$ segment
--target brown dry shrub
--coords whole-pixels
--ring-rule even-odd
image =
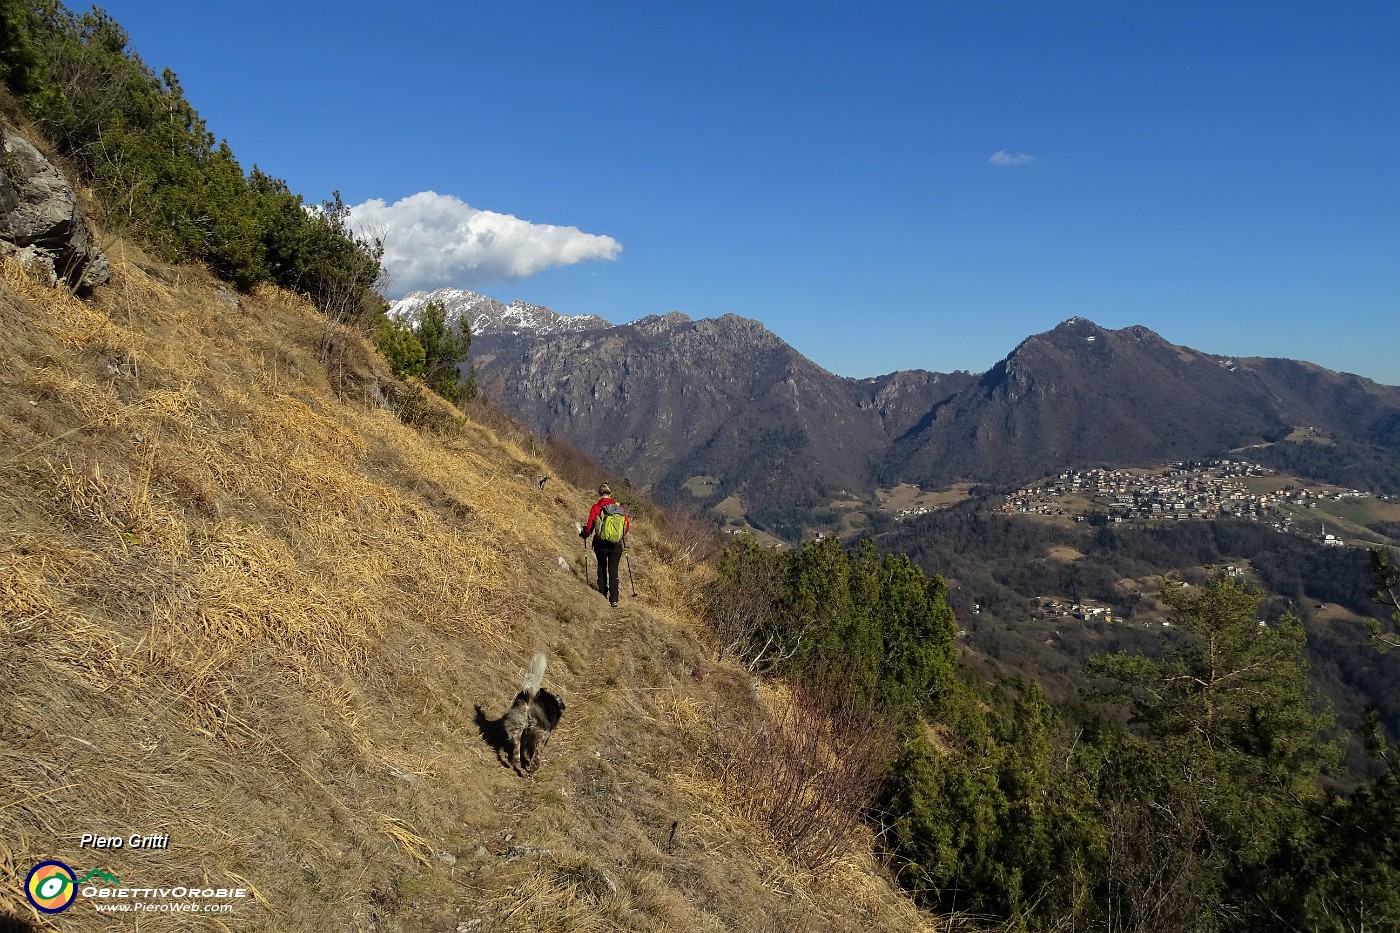
[[[719,529],[715,520],[695,507],[674,506],[663,510],[662,516],[667,540],[664,555],[665,559],[698,563],[712,563],[723,550],[728,539]]]
[[[556,474],[568,482],[583,489],[595,489],[603,482],[617,483],[617,479],[609,474],[591,457],[564,438],[557,435],[548,435],[544,442],[544,458]]]
[[[721,754],[724,784],[743,814],[765,825],[779,847],[804,868],[821,871],[870,838],[865,818],[894,755],[894,741],[872,706],[848,698],[834,708],[815,691],[800,685],[778,694],[769,717],[749,720],[741,725]]]

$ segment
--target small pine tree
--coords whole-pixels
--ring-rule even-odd
[[[1263,625],[1259,619],[1261,595],[1222,575],[1203,587],[1167,586],[1162,598],[1174,610],[1173,623],[1186,640],[1157,660],[1126,653],[1095,659],[1090,669],[1115,681],[1154,741],[1159,780],[1144,793],[1141,806],[1167,806],[1196,815],[1201,837],[1210,840],[1196,868],[1197,898],[1215,899],[1222,913],[1257,920],[1274,911],[1281,890],[1271,879],[1270,867],[1286,850],[1291,839],[1307,832],[1307,809],[1321,800],[1320,776],[1339,759],[1338,747],[1319,738],[1334,722],[1329,712],[1320,710],[1307,681],[1303,626],[1289,615]],[[1185,824],[1179,822],[1163,829],[1175,833]]]
[[[375,342],[388,363],[394,376],[401,379],[410,376],[421,376],[425,362],[425,352],[412,327],[404,321],[384,316],[376,326],[374,333]]]
[[[423,379],[436,393],[454,403],[475,394],[474,370],[470,382],[470,394],[465,393],[469,382],[463,376],[459,365],[469,356],[471,340],[470,330],[465,321],[455,326],[446,319],[446,311],[441,303],[431,302],[424,308],[415,332],[424,354]]]

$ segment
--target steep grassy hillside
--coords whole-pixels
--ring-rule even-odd
[[[819,874],[788,861],[764,828],[742,817],[745,788],[726,778],[731,737],[764,722],[777,691],[754,692],[744,670],[719,664],[688,604],[706,574],[648,523],[639,523],[630,566],[640,595],[615,612],[585,582],[582,545],[572,529],[591,497],[554,476],[529,444],[437,410],[435,433],[407,427],[375,400],[377,391],[401,392],[358,336],[336,330],[300,300],[271,289],[236,298],[199,271],[155,264],[120,242],[112,248],[114,280],[88,304],[38,286],[9,264],[0,281],[0,909],[47,929],[374,930],[919,930],[933,927],[883,877],[860,843]],[[100,916],[88,895],[51,920],[29,909],[23,889],[31,867],[50,859],[117,878],[129,904],[170,902],[147,888],[247,889],[227,913]],[[498,757],[496,725],[535,650],[550,654],[547,682],[569,705],[536,776],[521,778]],[[81,837],[168,836],[168,848],[92,848]]]

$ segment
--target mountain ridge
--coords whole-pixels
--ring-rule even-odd
[[[424,307],[431,303],[443,305],[448,322],[467,322],[473,335],[493,333],[525,333],[546,334],[585,331],[613,327],[612,323],[594,314],[565,315],[544,307],[519,301],[507,304],[477,293],[453,288],[441,288],[431,291],[414,291],[390,303],[389,314],[394,317],[416,322]]]
[[[841,490],[867,487],[868,451],[886,447],[892,435],[906,430],[921,411],[971,378],[914,372],[865,381],[839,377],[811,362],[758,322],[735,315],[696,320],[674,313],[584,334],[483,334],[473,342],[473,360],[482,389],[540,434],[561,436],[598,458],[603,465],[675,501],[689,478],[713,473],[724,477],[713,493],[720,498],[762,491],[755,508],[773,522],[781,512],[814,508]]]
[[[1303,425],[1362,445],[1375,456],[1400,449],[1400,390],[1301,361],[1217,355],[1172,343],[1142,324],[1111,330],[1079,316],[1023,340],[984,373],[909,370],[861,379],[834,375],[806,358],[760,322],[734,315],[695,320],[675,312],[578,334],[493,330],[476,341],[474,358],[483,388],[535,431],[563,437],[668,502],[694,501],[695,476],[715,477],[697,503],[712,508],[736,495],[752,521],[791,539],[813,525],[802,518],[849,492],[869,502],[876,487],[908,483],[940,489],[959,483],[1020,483],[1072,466],[1146,466],[1278,442]]]

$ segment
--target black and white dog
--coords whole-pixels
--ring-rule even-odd
[[[543,653],[536,653],[526,673],[521,691],[516,696],[511,707],[502,720],[502,726],[511,745],[510,761],[517,771],[533,771],[538,768],[540,752],[563,715],[566,706],[563,700],[541,686],[548,661]]]

